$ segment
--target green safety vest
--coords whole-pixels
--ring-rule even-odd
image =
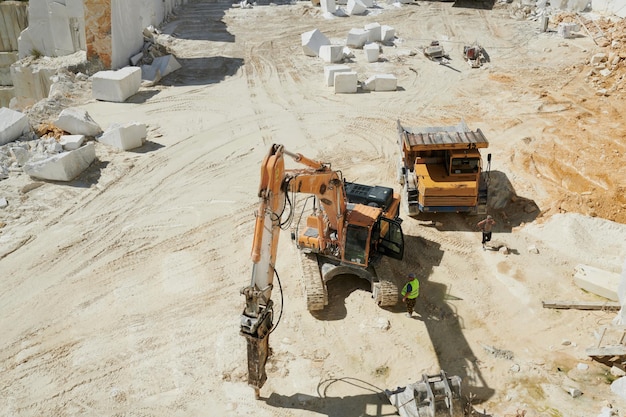
[[[414,279],[406,284],[403,288],[401,292],[401,294],[404,298],[405,294],[409,299],[414,299],[418,297],[419,293],[419,282],[417,278],[414,278]],[[407,296],[407,291],[409,283],[410,285],[411,283],[412,290]]]

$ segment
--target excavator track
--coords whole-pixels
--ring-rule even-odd
[[[322,310],[328,303],[327,291],[321,276],[316,254],[300,252],[300,259],[301,271],[304,279],[305,287],[305,293],[307,304],[308,311]]]

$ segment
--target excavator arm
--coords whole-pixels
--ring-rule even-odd
[[[285,150],[282,145],[274,144],[264,159],[261,168],[258,195],[260,201],[256,216],[251,255],[253,265],[250,285],[240,290],[246,300],[240,323],[240,333],[247,339],[248,371],[248,384],[254,387],[258,399],[260,389],[266,380],[265,365],[270,352],[269,345],[269,338],[273,325],[273,302],[271,298],[282,215],[284,210],[288,192],[314,194],[323,206],[319,216],[320,224],[324,223],[337,232],[338,239],[342,239],[344,217],[346,208],[345,190],[337,173],[331,170],[329,165]],[[284,166],[284,155],[288,155],[308,168],[285,170]]]
[[[258,195],[260,202],[256,216],[251,255],[253,264],[251,282],[249,286],[243,288],[241,292],[245,297],[245,306],[240,321],[240,333],[247,339],[248,371],[248,383],[255,388],[255,396],[259,398],[259,390],[263,385],[266,379],[265,366],[269,352],[269,335],[273,325],[273,302],[270,297],[273,287],[274,268],[279,237],[281,216],[285,205],[285,193],[281,188],[284,177],[284,162],[282,150],[282,146],[273,145],[262,163]]]

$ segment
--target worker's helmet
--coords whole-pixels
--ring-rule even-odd
[[[413,279],[417,276],[413,273],[409,273],[408,276],[409,278]]]
[[[491,215],[487,215],[487,219],[492,219],[492,216]]]

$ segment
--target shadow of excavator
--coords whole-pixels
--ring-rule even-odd
[[[511,233],[514,228],[523,224],[532,222],[540,215],[541,211],[537,204],[531,199],[518,195],[505,173],[498,171],[491,171],[489,175],[490,181],[489,188],[488,207],[487,211],[497,222],[493,229],[494,233]],[[475,224],[485,216],[462,213],[421,213],[410,217],[408,221],[419,221],[422,226],[435,228],[440,231],[453,231],[466,232],[477,231]]]
[[[383,390],[364,381],[354,378],[337,378],[323,381],[318,384],[317,396],[300,393],[288,396],[272,393],[268,398],[264,399],[267,405],[282,408],[300,409],[314,412],[331,417],[380,417],[397,415],[396,408],[390,404]],[[340,383],[354,386],[354,395],[346,395],[336,396],[328,395],[328,389],[331,385]]]
[[[417,236],[405,236],[405,261],[391,261],[391,268],[394,276],[399,278],[396,284],[401,288],[405,276],[411,271],[417,272],[421,279],[420,301],[416,306],[417,317],[425,326],[437,357],[439,367],[449,375],[458,375],[462,380],[462,396],[467,399],[471,395],[474,403],[486,401],[495,393],[488,385],[477,364],[477,359],[463,333],[464,325],[463,318],[457,314],[456,309],[452,302],[458,300],[446,285],[427,280],[434,268],[440,264],[443,253],[438,243]],[[342,377],[319,382],[317,395],[300,393],[289,396],[273,393],[265,400],[268,405],[284,408],[302,409],[316,412],[329,417],[340,417],[381,416],[396,415],[397,411],[388,400],[383,390],[396,387],[377,387],[365,381],[347,377]],[[340,275],[334,279],[336,283],[328,286],[330,303],[325,309],[313,315],[319,320],[337,320],[346,317],[345,299],[355,290],[369,290],[367,281],[346,275]],[[337,383],[345,383],[354,386],[354,395],[330,396],[331,386]],[[385,309],[400,314],[405,311],[403,303]],[[420,362],[420,358],[408,358],[398,360]],[[399,381],[401,387],[410,381]],[[419,258],[411,254],[419,254]],[[420,375],[414,375],[418,380]]]

